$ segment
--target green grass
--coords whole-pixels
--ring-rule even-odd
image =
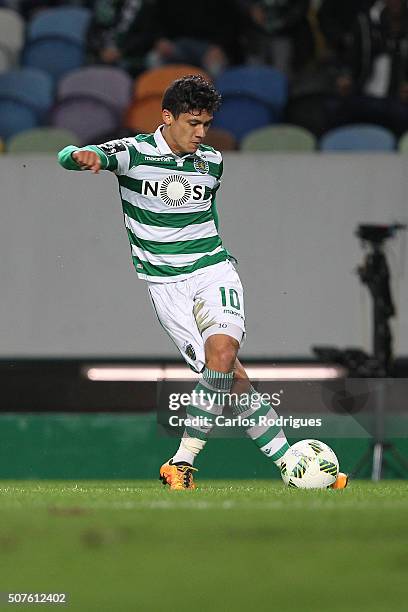
[[[68,592],[70,610],[111,612],[134,611],[150,612],[221,611],[282,612],[288,610],[307,612],[400,612],[408,607],[407,571],[408,567],[407,527],[408,507],[408,483],[388,481],[377,485],[366,482],[354,482],[344,491],[303,491],[284,488],[282,484],[263,481],[201,481],[199,490],[189,492],[171,492],[157,482],[20,482],[2,481],[0,487],[0,592]],[[13,605],[3,609],[34,607]]]

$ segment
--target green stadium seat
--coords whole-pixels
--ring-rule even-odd
[[[398,143],[398,149],[400,153],[407,154],[408,152],[408,132],[406,132],[406,133],[402,135]]]
[[[68,130],[49,127],[41,127],[18,133],[8,141],[7,150],[10,153],[26,153],[30,152],[47,153],[55,153],[64,147],[69,144],[78,145],[79,141],[78,137]]]
[[[246,151],[294,152],[310,152],[316,150],[316,139],[309,131],[302,127],[286,124],[279,124],[252,131],[241,142],[241,150]]]

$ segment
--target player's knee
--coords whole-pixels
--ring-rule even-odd
[[[206,343],[206,364],[209,368],[217,371],[228,372],[232,371],[234,369],[238,347],[239,347],[238,342],[232,338],[220,335],[217,339],[214,335],[208,339]]]
[[[231,372],[234,366],[236,354],[232,348],[227,348],[229,349],[224,349],[219,353],[218,358],[219,367],[220,371],[226,371]]]
[[[233,349],[227,348],[223,348],[215,353],[210,355],[207,361],[207,367],[214,370],[222,372],[231,372],[234,367],[235,359],[236,355]]]

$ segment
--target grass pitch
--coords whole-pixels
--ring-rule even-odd
[[[407,597],[408,543],[407,535],[408,483],[387,481],[383,483],[354,482],[344,491],[304,491],[287,489],[282,484],[263,481],[199,481],[200,488],[191,492],[172,492],[155,482],[18,482],[2,481],[0,485],[0,592],[67,592],[68,604],[63,609],[105,612],[140,611],[144,612],[223,611],[250,611],[355,612],[400,612],[408,607]],[[4,605],[4,609],[42,607],[38,604]]]

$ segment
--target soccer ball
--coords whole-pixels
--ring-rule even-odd
[[[290,487],[307,489],[316,488],[329,488],[336,480],[339,469],[339,465],[338,460],[333,450],[326,444],[318,440],[306,439],[296,443],[288,449],[283,458],[281,465],[281,473],[284,483]]]

